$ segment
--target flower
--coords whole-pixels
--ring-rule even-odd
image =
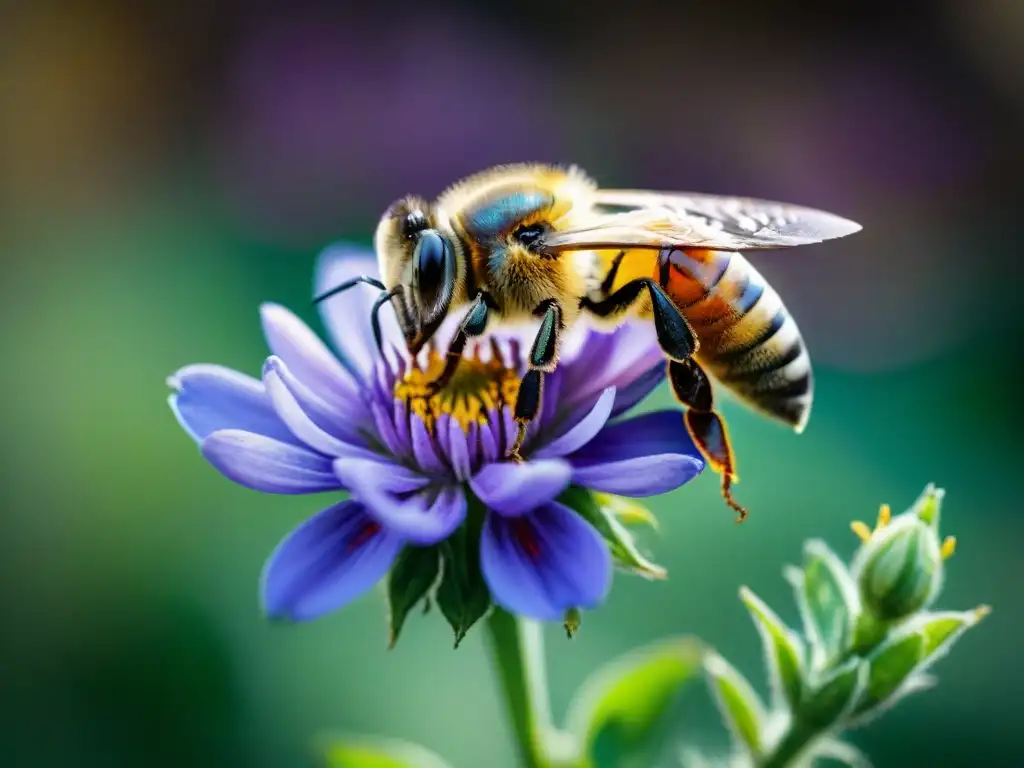
[[[263,366],[262,381],[216,365],[191,365],[172,375],[170,405],[183,428],[199,443],[203,456],[226,477],[245,487],[269,493],[294,494],[349,491],[351,497],[330,506],[288,534],[268,560],[262,578],[262,602],[270,616],[306,621],[338,608],[377,584],[406,547],[431,547],[447,541],[479,507],[486,510],[473,546],[491,600],[509,611],[552,621],[571,609],[597,607],[610,587],[613,555],[598,528],[559,499],[572,486],[618,495],[647,496],[675,489],[704,469],[677,411],[667,410],[617,420],[661,382],[665,364],[651,327],[632,323],[604,335],[582,328],[567,332],[558,369],[546,378],[542,413],[529,430],[520,463],[505,460],[516,433],[512,410],[531,337],[528,330],[502,330],[467,351],[452,382],[435,395],[425,386],[442,367],[446,346],[460,318],[452,317],[416,359],[410,359],[392,309],[382,312],[383,352],[374,343],[369,315],[376,293],[361,286],[321,304],[323,320],[340,354],[340,359],[295,315],[275,303],[261,306],[262,326],[271,354]],[[327,249],[318,263],[317,293],[357,274],[376,275],[376,262],[364,251],[341,245]]]
[[[954,553],[955,539],[951,537],[940,543],[937,529],[943,491],[929,485],[911,509],[893,519],[889,507],[883,504],[874,532],[859,520],[851,525],[863,542],[852,566],[853,575],[859,586],[862,601],[874,618],[883,621],[897,621],[925,609],[931,604],[941,588],[943,576],[943,561]]]

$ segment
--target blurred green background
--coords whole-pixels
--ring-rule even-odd
[[[0,332],[3,354],[3,515],[0,519],[0,764],[7,766],[298,766],[310,764],[310,738],[326,729],[395,736],[423,743],[461,768],[513,768],[511,742],[477,630],[456,653],[441,619],[413,620],[396,651],[386,652],[383,601],[376,594],[316,624],[273,627],[259,615],[256,583],[263,560],[282,535],[325,501],[260,495],[231,485],[205,464],[166,408],[166,376],[188,362],[217,362],[256,374],[266,353],[256,317],[260,301],[281,301],[308,318],[312,262],[320,248],[338,238],[368,242],[379,211],[405,191],[433,195],[455,178],[493,163],[529,160],[579,163],[606,185],[757,195],[823,207],[864,223],[864,232],[836,243],[755,257],[804,329],[818,374],[814,415],[801,438],[727,405],[751,518],[736,528],[711,475],[653,502],[664,532],[644,539],[671,573],[666,584],[619,577],[607,606],[588,616],[576,641],[549,627],[552,697],[559,716],[585,675],[623,651],[664,636],[697,633],[761,682],[759,640],[735,593],[748,583],[788,619],[795,613],[780,567],[798,558],[803,539],[823,535],[845,556],[855,548],[849,520],[873,517],[880,501],[902,510],[930,480],[948,489],[944,529],[961,540],[940,605],[955,609],[991,602],[995,613],[938,667],[939,689],[914,698],[854,738],[880,765],[1019,765],[1024,521],[1015,474],[1020,469],[1022,306],[1019,228],[1024,124],[1024,3],[1004,0],[809,5],[796,2],[662,5],[635,0],[625,9],[524,0],[513,5],[388,3],[378,11],[306,2],[143,3],[39,0],[0,4]],[[687,707],[686,733],[706,744],[725,744],[707,704]]]

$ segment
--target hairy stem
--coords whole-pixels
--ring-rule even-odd
[[[549,768],[552,764],[547,754],[546,742],[552,729],[541,628],[534,622],[517,618],[496,607],[486,622],[492,660],[499,678],[501,689],[512,724],[522,763],[525,768]]]

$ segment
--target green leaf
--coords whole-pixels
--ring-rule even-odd
[[[986,605],[971,611],[926,613],[912,619],[904,625],[869,657],[871,670],[867,688],[856,710],[859,723],[865,722],[889,708],[910,693],[929,687],[933,680],[922,673],[945,655],[966,630],[978,623],[990,611]]]
[[[324,768],[450,768],[449,764],[433,753],[418,745],[398,740],[363,737],[354,737],[350,739],[330,739],[322,750]]]
[[[858,602],[856,586],[847,568],[823,541],[813,540],[805,543],[803,577],[797,591],[797,596],[804,622],[805,630],[814,655],[813,664],[817,669],[823,666],[828,660],[836,657],[847,645],[858,610]]]
[[[746,587],[742,587],[739,595],[750,612],[760,633],[768,664],[774,705],[778,707],[785,702],[791,710],[795,711],[801,701],[804,685],[804,675],[802,663],[803,649],[800,639],[789,629],[783,623],[774,612]]]
[[[567,720],[569,728],[590,755],[610,752],[618,759],[639,759],[657,749],[668,719],[667,715],[682,689],[701,672],[702,650],[696,639],[680,638],[654,644],[634,651],[603,667],[590,677],[572,702]]]
[[[920,633],[915,632],[908,635],[894,637],[879,647],[869,658],[869,674],[867,686],[856,709],[857,714],[861,714],[884,702],[894,694],[924,658],[925,639]]]
[[[611,507],[599,504],[594,495],[586,489],[574,486],[568,489],[557,500],[573,509],[599,532],[608,544],[613,558],[619,566],[629,571],[650,579],[663,579],[667,576],[664,568],[653,563],[640,553],[631,534],[619,520]]]
[[[819,730],[824,730],[836,723],[855,706],[858,697],[863,689],[867,674],[863,660],[855,658],[849,660],[826,675],[805,697],[799,709],[799,717],[802,722],[811,725]]]
[[[659,527],[658,520],[650,510],[632,498],[597,492],[591,492],[598,505],[606,509],[621,523],[626,527],[641,526],[649,526],[657,531]]]
[[[436,592],[436,600],[439,608],[452,628],[455,635],[455,648],[459,645],[471,627],[485,615],[491,606],[491,595],[482,574],[479,557],[481,529],[485,512],[477,500],[471,499],[466,522],[440,546],[443,560],[442,576]]]
[[[736,740],[751,756],[760,757],[763,753],[763,735],[766,716],[764,706],[746,679],[722,657],[716,653],[708,652],[705,657],[704,666],[706,678],[727,726]]]
[[[424,598],[437,581],[440,570],[440,557],[436,547],[423,547],[407,546],[397,557],[388,577],[387,589],[389,620],[389,647],[394,647],[409,612]]]

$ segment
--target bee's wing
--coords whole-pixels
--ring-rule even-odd
[[[842,237],[860,231],[861,225],[827,212],[801,206],[756,199],[685,193],[664,193],[634,190],[597,190],[594,195],[598,210],[603,212],[593,223],[550,233],[541,240],[540,249],[552,251],[628,247],[640,248],[691,247],[725,250],[767,249],[799,246]]]

